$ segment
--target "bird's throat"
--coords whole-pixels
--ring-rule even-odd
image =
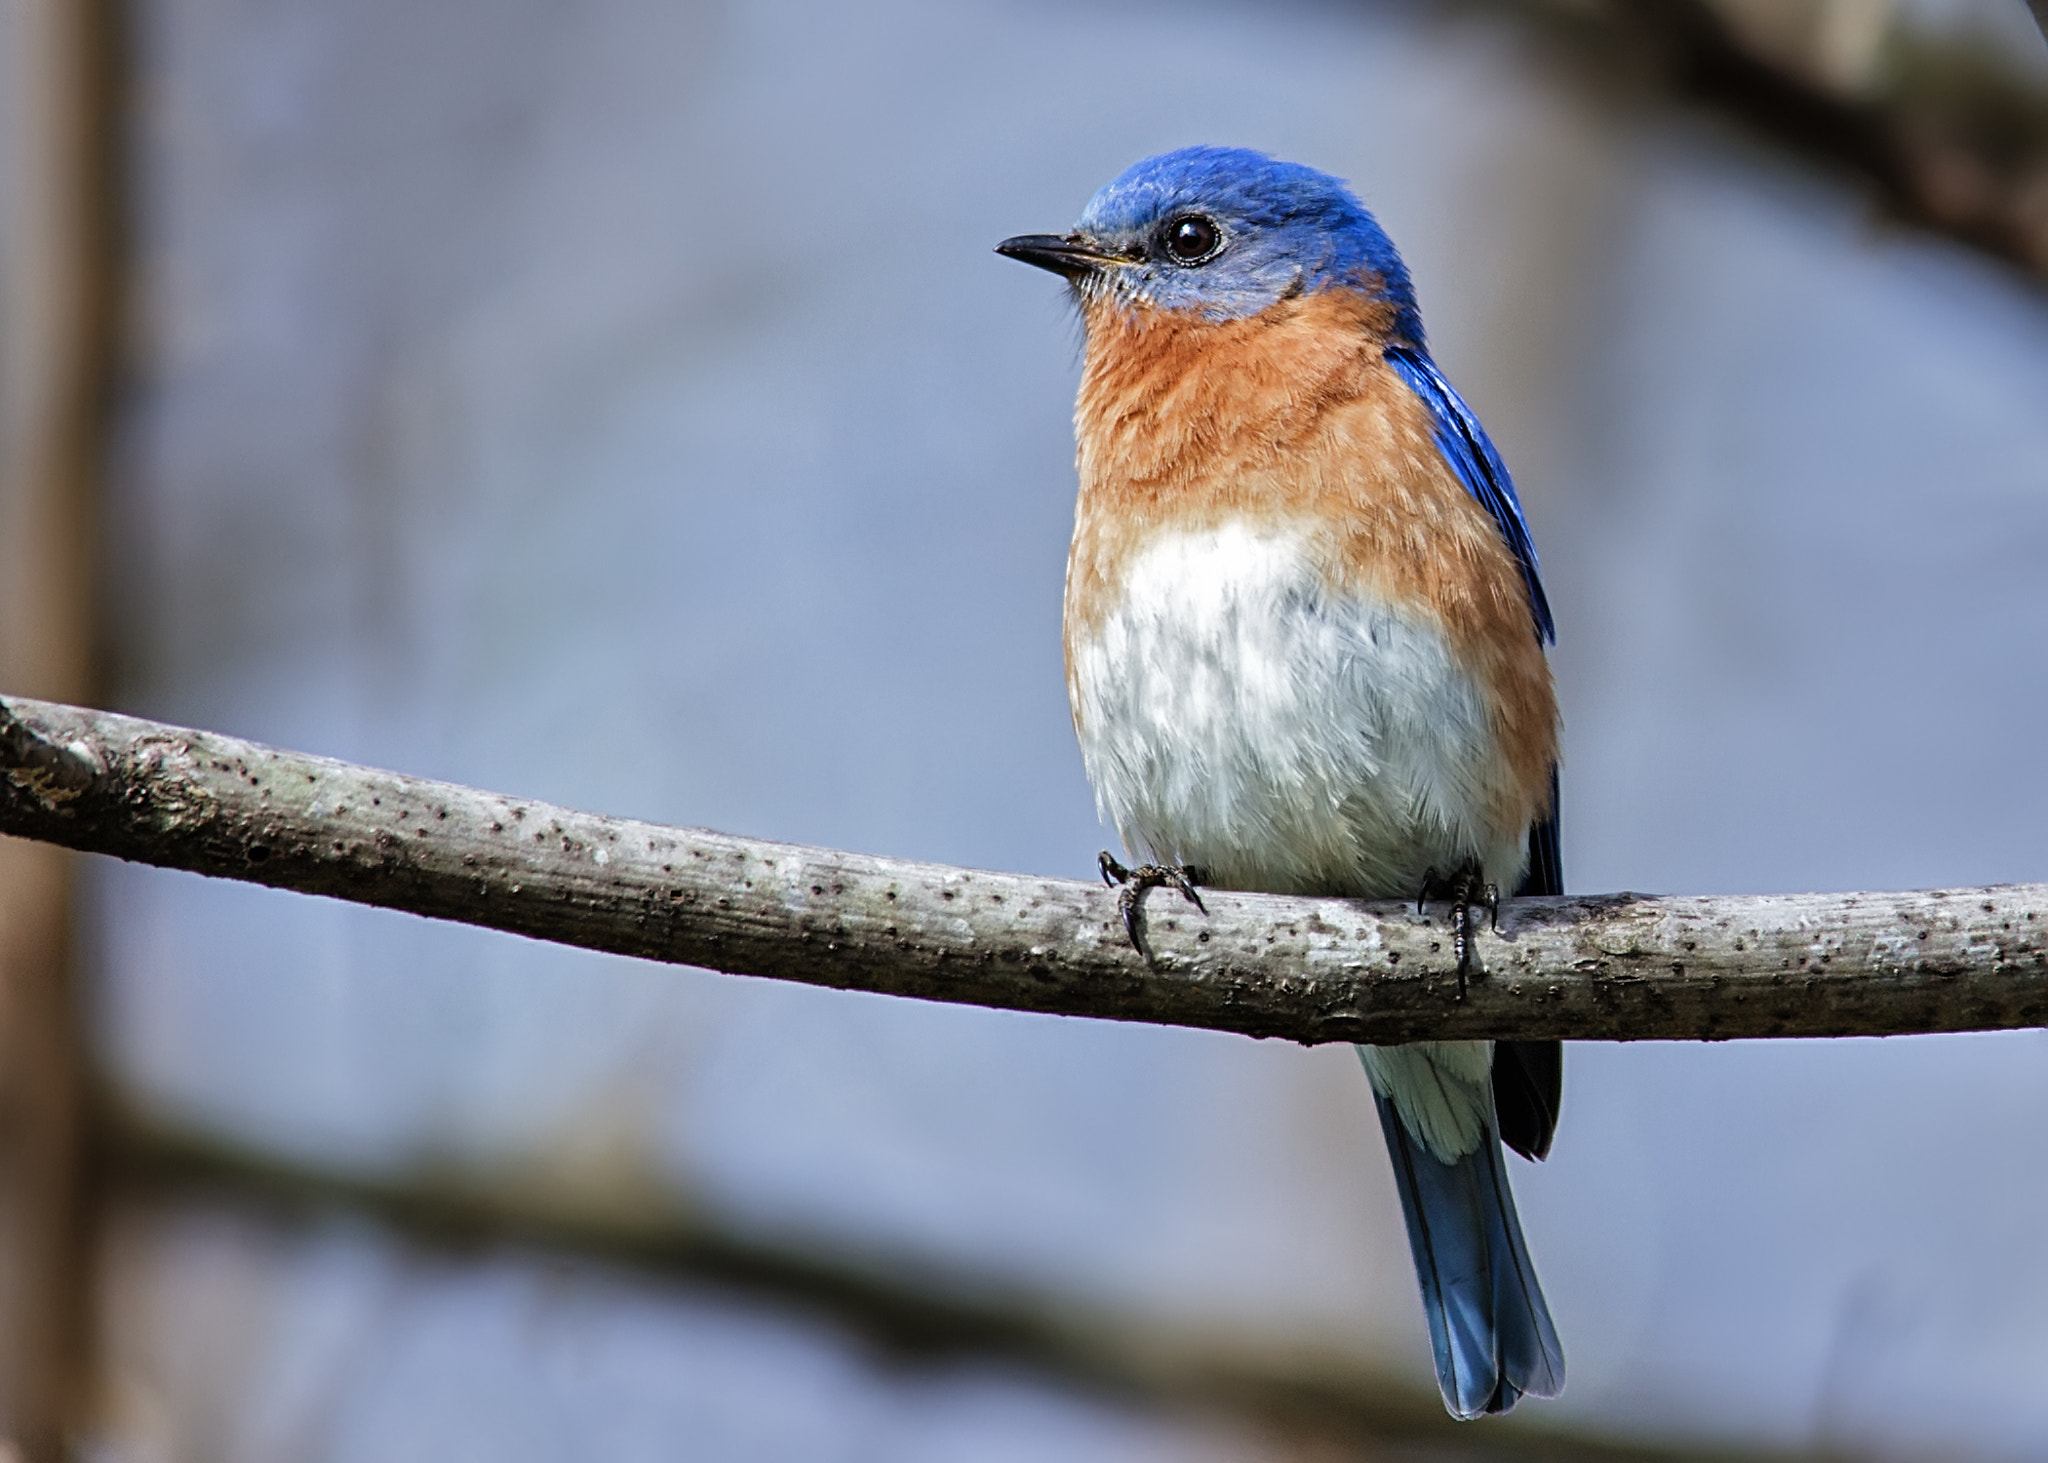
[[[1268,463],[1312,434],[1327,411],[1370,390],[1395,313],[1383,302],[1349,289],[1330,289],[1282,301],[1254,317],[1218,322],[1185,312],[1098,302],[1086,307],[1087,359],[1075,413],[1081,479],[1170,488],[1176,479],[1228,476],[1234,467]]]

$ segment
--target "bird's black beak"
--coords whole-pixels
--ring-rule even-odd
[[[1031,234],[1007,238],[996,246],[996,253],[1061,275],[1071,280],[1085,277],[1108,265],[1124,262],[1119,256],[1105,252],[1092,241],[1078,234],[1059,236],[1044,234]]]

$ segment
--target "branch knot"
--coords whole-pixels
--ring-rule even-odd
[[[45,812],[55,812],[92,789],[100,770],[90,755],[76,748],[59,744],[19,717],[4,700],[0,700],[0,770],[11,787],[35,801]]]

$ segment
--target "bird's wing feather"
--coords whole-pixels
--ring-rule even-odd
[[[1387,349],[1384,359],[1428,407],[1435,423],[1435,444],[1467,490],[1492,517],[1521,568],[1537,633],[1544,643],[1555,642],[1554,623],[1540,579],[1538,557],[1509,472],[1477,418],[1427,355],[1406,346]]]
[[[1492,1073],[1493,1095],[1502,1142],[1533,1162],[1546,1158],[1555,1134],[1561,1102],[1562,1052],[1559,1040],[1541,1041],[1502,1041],[1495,1043]]]
[[[1478,419],[1426,355],[1404,346],[1387,350],[1387,361],[1432,412],[1438,449],[1468,491],[1489,513],[1521,568],[1538,639],[1554,643],[1554,624],[1540,578],[1537,555],[1509,472]],[[1553,1140],[1561,1097],[1561,1048],[1557,1042],[1502,1042],[1495,1047],[1494,1092],[1503,1142],[1527,1158],[1546,1157]],[[1555,769],[1549,814],[1530,830],[1528,869],[1517,895],[1555,895],[1563,893]]]
[[[1539,1161],[1547,1156],[1553,1140],[1561,1104],[1562,1045],[1556,1041],[1497,1041],[1493,1070],[1493,1088],[1502,1142],[1526,1158]],[[1553,768],[1550,813],[1530,830],[1528,870],[1515,893],[1517,897],[1563,894],[1557,777]]]
[[[1531,828],[1529,836],[1529,862],[1522,881],[1514,892],[1516,897],[1563,895],[1563,886],[1559,813],[1559,791],[1557,770],[1553,767],[1551,777],[1551,791],[1548,814]]]

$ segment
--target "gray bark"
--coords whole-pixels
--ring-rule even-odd
[[[1862,1035],[2024,1027],[2048,1023],[2048,885],[1895,893],[1670,899],[1626,894],[1507,901],[1496,932],[1480,927],[1471,978],[1460,992],[1443,907],[1204,891],[1205,915],[1164,889],[1148,896],[1143,932],[1149,960],[1126,940],[1112,891],[1087,883],[894,860],[607,817],[274,749],[221,735],[19,698],[0,698],[0,831],[132,860],[442,918],[598,950],[808,984],[1018,1010],[1201,1027],[1312,1043],[1459,1038],[1682,1039]]]

